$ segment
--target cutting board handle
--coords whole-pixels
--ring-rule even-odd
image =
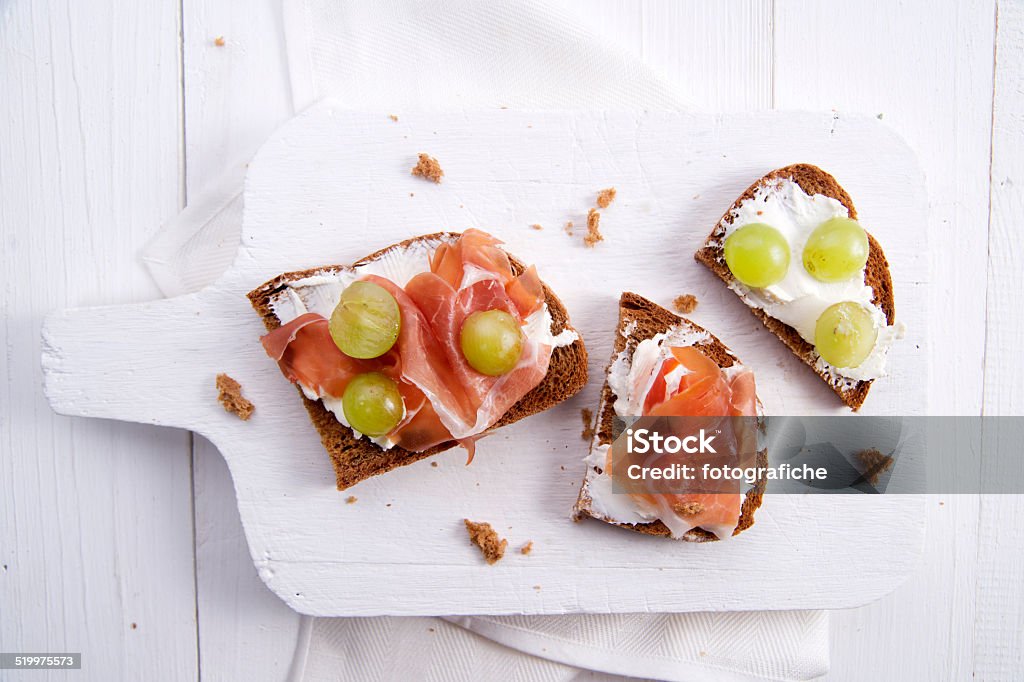
[[[216,400],[215,375],[210,364],[223,355],[217,325],[205,316],[200,293],[141,304],[58,310],[45,319],[42,327],[44,391],[54,410],[65,415],[110,418],[144,423],[202,430],[203,423],[210,420],[211,402]]]

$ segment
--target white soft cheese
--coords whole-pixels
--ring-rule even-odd
[[[754,196],[744,201],[731,212],[732,223],[726,225],[722,241],[738,229],[750,223],[766,223],[779,231],[789,243],[791,255],[789,268],[782,281],[762,289],[753,289],[735,280],[730,286],[748,306],[764,310],[769,315],[794,328],[806,342],[814,345],[816,322],[824,310],[835,303],[851,301],[862,305],[870,314],[877,333],[877,339],[871,353],[859,366],[850,368],[833,367],[819,357],[817,366],[830,375],[856,381],[885,377],[886,356],[893,342],[904,335],[902,325],[889,326],[883,311],[872,302],[874,290],[864,283],[864,270],[843,282],[822,282],[812,277],[803,266],[803,249],[810,235],[820,224],[833,217],[848,217],[848,209],[838,200],[822,195],[810,196],[796,183],[788,179],[778,179],[757,189]]]
[[[285,288],[272,299],[270,307],[283,325],[307,312],[317,313],[329,319],[344,289],[359,278],[373,274],[387,279],[404,288],[415,275],[430,271],[430,259],[434,251],[442,242],[438,239],[430,241],[420,240],[405,246],[393,247],[374,260],[346,270],[325,270],[287,284]],[[566,328],[556,335],[551,333],[552,318],[546,303],[524,321],[523,332],[530,340],[556,348],[573,344],[579,337],[576,331]],[[351,428],[345,418],[340,399],[318,395],[307,387],[300,384],[303,391],[311,400],[320,399],[342,424]],[[469,267],[461,284],[464,287],[484,278],[478,268]],[[384,449],[389,449],[395,443],[386,437],[370,439]],[[432,401],[437,412],[442,413],[446,408]],[[363,437],[357,430],[351,429],[357,437]]]

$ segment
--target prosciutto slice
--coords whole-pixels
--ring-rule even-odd
[[[341,352],[330,336],[327,319],[316,313],[305,313],[261,338],[268,355],[277,360],[284,376],[320,397],[341,398],[350,379],[363,372],[380,371],[396,381],[402,393],[407,413],[388,439],[409,451],[421,451],[444,441],[457,440],[472,453],[475,441],[517,402],[542,381],[548,370],[552,347],[524,337],[523,351],[515,368],[496,378],[475,371],[462,355],[460,340],[461,328],[467,317],[477,311],[505,310],[521,323],[544,306],[544,290],[536,270],[532,266],[517,276],[498,239],[478,230],[467,230],[458,240],[441,244],[432,255],[429,271],[418,274],[403,289],[388,279],[372,274],[361,278],[385,288],[397,300],[401,315],[401,328],[395,345],[383,356],[370,360],[353,359]]]

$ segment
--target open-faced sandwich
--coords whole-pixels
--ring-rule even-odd
[[[902,332],[895,320],[894,296],[888,263],[879,243],[861,227],[851,198],[832,176],[814,165],[796,164],[770,172],[750,186],[723,216],[695,257],[724,281],[744,301],[751,311],[854,410],[860,409],[874,380],[884,376],[888,350]]]
[[[535,271],[507,253],[493,236],[472,228],[464,233],[437,233],[414,238],[381,250],[349,266],[329,266],[280,275],[249,293],[250,301],[270,332],[261,339],[265,350],[298,389],[334,465],[338,489],[462,444],[472,456],[475,441],[490,431],[556,405],[578,392],[587,381],[587,356],[582,340],[571,326],[564,306]]]
[[[616,417],[741,417],[751,428],[756,422],[759,410],[753,373],[741,363],[722,342],[701,327],[636,294],[626,292],[620,297],[618,330],[603,390],[584,480],[574,511],[575,520],[590,517],[644,534],[666,536],[695,542],[726,539],[752,526],[766,483],[760,479],[744,491],[740,482],[719,489],[723,492],[708,493],[705,489],[687,494],[682,486],[675,493],[649,489],[617,489],[612,477],[610,447],[621,442],[613,432]],[[762,448],[750,464],[763,467],[767,465],[767,454]],[[758,446],[751,442],[750,453]]]

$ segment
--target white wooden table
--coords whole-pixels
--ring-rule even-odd
[[[0,318],[0,650],[83,651],[88,662],[83,673],[34,673],[26,679],[283,679],[290,663],[300,620],[260,584],[245,546],[226,467],[211,445],[184,432],[54,416],[40,393],[40,320],[57,307],[146,300],[159,295],[136,256],[153,231],[233,160],[246,157],[289,113],[278,0],[92,2],[0,0]],[[936,414],[1020,414],[1024,409],[1023,318],[1018,302],[1024,256],[1024,4],[990,0],[824,2],[819,0],[688,1],[558,0],[596,32],[649,62],[707,106],[714,109],[806,108],[878,114],[916,148],[929,180],[934,302],[951,312],[950,324],[935,326],[931,409]],[[867,607],[833,614],[833,679],[1011,679],[1024,677],[1024,581],[1024,499],[963,496],[932,499],[925,559],[916,575],[894,593]]]

